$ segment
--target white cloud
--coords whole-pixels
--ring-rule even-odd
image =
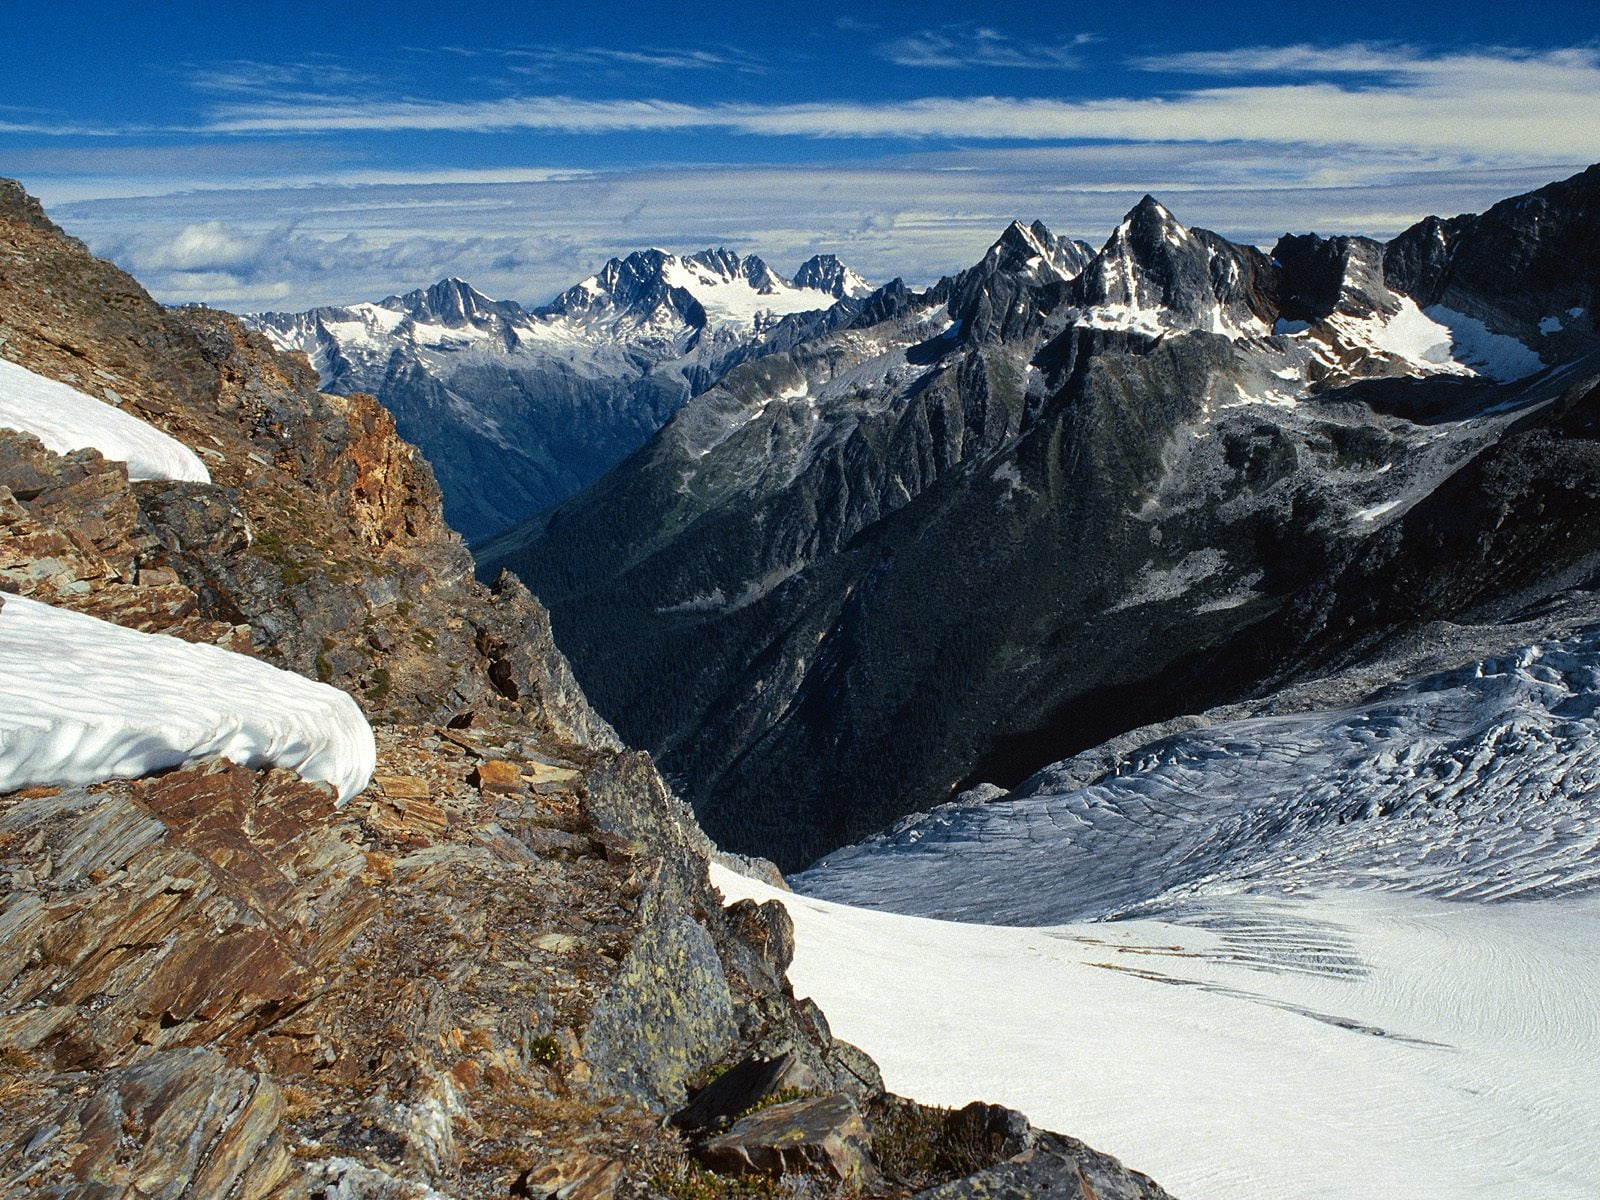
[[[328,97],[334,92],[348,94],[355,89],[380,85],[384,82],[373,73],[353,69],[329,57],[297,62],[272,63],[246,59],[211,62],[203,65],[189,64],[176,70],[186,76],[190,86],[202,92],[278,96],[290,90]]]
[[[1425,214],[1470,211],[1580,169],[1581,163],[1489,169],[1460,156],[1375,154],[1337,160],[1306,148],[1159,144],[1013,147],[909,155],[869,162],[776,166],[695,166],[614,172],[529,182],[451,182],[195,192],[72,203],[51,210],[65,228],[129,269],[163,301],[203,300],[234,309],[293,308],[382,297],[454,273],[490,294],[538,303],[593,271],[609,256],[652,244],[686,252],[717,243],[755,252],[787,271],[814,252],[835,251],[875,282],[899,275],[921,285],[973,263],[1012,218],[1042,218],[1051,228],[1098,243],[1147,189],[1164,198],[1180,218],[1245,242],[1269,244],[1285,231],[1349,232],[1388,236]]]
[[[1214,143],[1236,141],[1415,150],[1442,149],[1525,161],[1532,155],[1559,160],[1600,158],[1600,56],[1590,49],[1547,52],[1477,52],[1425,58],[1398,52],[1373,60],[1373,69],[1395,76],[1386,86],[1358,86],[1327,79],[1235,85],[1189,90],[1162,97],[1071,100],[999,97],[935,97],[887,103],[832,101],[793,104],[696,104],[664,100],[601,100],[548,96],[461,102],[420,100],[382,101],[356,106],[315,101],[234,105],[218,109],[208,129],[218,133],[324,133],[379,130],[600,132],[717,129],[770,137],[1055,141],[1088,139]]]
[[[1062,46],[1019,41],[989,27],[948,26],[938,29],[922,31],[885,42],[877,49],[880,56],[897,65],[906,67],[956,69],[980,67],[1026,69],[1076,69],[1082,65],[1082,59],[1075,49],[1095,39],[1090,35],[1080,35]]]
[[[733,49],[721,48],[714,50],[698,48],[644,47],[621,49],[591,46],[575,48],[549,47],[507,51],[506,58],[522,60],[511,64],[513,71],[544,74],[569,71],[577,67],[595,67],[625,69],[640,68],[679,71],[729,71],[745,74],[764,74],[766,65],[755,57]]]
[[[1493,73],[1507,67],[1519,71],[1530,66],[1548,78],[1571,72],[1570,83],[1581,84],[1594,70],[1597,56],[1591,48],[1572,48],[1539,52],[1516,48],[1488,48],[1448,54],[1429,54],[1419,48],[1395,43],[1348,43],[1335,46],[1294,45],[1244,47],[1221,51],[1188,51],[1130,59],[1130,65],[1145,71],[1228,76],[1267,75],[1386,75],[1418,79],[1458,76],[1461,72],[1487,68]]]
[[[514,72],[524,74],[568,74],[579,68],[631,71],[639,68],[674,71],[713,71],[758,74],[766,74],[767,64],[755,55],[728,46],[708,47],[635,46],[623,48],[596,46],[555,46],[531,45],[500,47],[447,46],[434,47],[407,47],[412,53],[426,55],[440,54],[459,58],[496,60]]]

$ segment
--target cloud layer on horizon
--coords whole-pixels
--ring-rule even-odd
[[[407,51],[435,66],[456,58],[494,72],[496,93],[411,94],[372,63],[358,69],[327,55],[276,63],[240,58],[172,70],[199,106],[165,127],[98,127],[41,112],[0,109],[0,131],[44,133],[10,155],[10,168],[45,198],[68,228],[139,275],[159,298],[252,309],[369,299],[455,273],[494,293],[537,302],[595,269],[608,255],[655,243],[683,251],[721,242],[789,264],[820,250],[838,251],[870,278],[927,281],[971,263],[1011,217],[1036,218],[1094,242],[1144,190],[1167,196],[1184,219],[1253,242],[1292,228],[1388,235],[1428,212],[1463,212],[1600,159],[1600,52],[1593,48],[1431,50],[1401,43],[1293,44],[1120,56],[1121,82],[1100,96],[934,95],[895,99],[782,100],[642,98],[524,94],[521,88],[560,65],[650,88],[652,79],[719,76],[764,95],[771,61],[726,45],[634,47],[445,46]],[[862,27],[864,52],[906,69],[908,80],[1079,79],[1084,54],[1105,55],[1090,33],[1031,42],[967,22],[893,35]]]
[[[1013,149],[806,169],[801,188],[791,166],[698,166],[495,182],[491,173],[465,182],[357,182],[334,186],[181,192],[62,204],[53,213],[72,232],[134,273],[163,302],[199,300],[242,311],[368,300],[458,274],[490,294],[537,303],[597,269],[608,257],[653,244],[683,253],[716,244],[758,254],[787,271],[814,252],[836,252],[875,283],[897,275],[922,285],[974,262],[1011,219],[1042,219],[1052,228],[1098,244],[1145,190],[1157,192],[1184,222],[1206,226],[1240,240],[1268,244],[1285,231],[1359,232],[1386,237],[1426,214],[1478,210],[1495,200],[1571,172],[1546,168],[1482,169],[1461,162],[1340,168],[1305,160],[1298,171],[1254,148],[1240,147],[1232,158],[1205,147]]]

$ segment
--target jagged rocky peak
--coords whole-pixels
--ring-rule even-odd
[[[403,312],[415,320],[449,326],[459,326],[505,314],[508,307],[521,311],[514,303],[493,300],[457,277],[447,277],[424,289],[420,288],[399,296],[390,296],[380,303],[384,307]]]
[[[1301,235],[1284,234],[1275,245],[1271,257],[1279,269],[1279,293],[1282,319],[1315,323],[1335,313],[1358,317],[1396,313],[1401,301],[1384,282],[1383,245],[1369,238],[1343,236],[1326,238],[1313,233]]]
[[[757,255],[742,257],[735,252],[719,247],[715,249],[709,248],[688,256],[683,260],[685,266],[700,269],[696,272],[709,284],[744,280],[757,294],[773,295],[786,285],[784,281]]]
[[[942,281],[926,294],[927,299],[945,301],[950,318],[960,323],[967,335],[983,340],[1013,338],[1038,325],[1045,313],[1058,305],[1066,288],[1094,256],[1091,246],[1056,236],[1039,220],[1028,226],[1013,220],[975,266]]]
[[[1384,247],[1384,272],[1388,286],[1413,298],[1422,308],[1438,305],[1482,323],[1489,329],[1566,355],[1593,345],[1600,330],[1600,218],[1600,167],[1599,163],[1570,178],[1497,203],[1481,215],[1468,214],[1446,219],[1429,217],[1404,231]],[[1515,276],[1520,284],[1514,291],[1505,287],[1506,277]]]
[[[586,307],[603,298],[608,298],[618,306],[626,308],[657,300],[664,289],[663,274],[666,266],[674,257],[666,251],[656,247],[630,253],[624,258],[611,257],[596,275],[561,294],[552,306],[563,310],[573,307]]]
[[[1092,311],[1087,322],[1152,333],[1174,330],[1201,330],[1233,337],[1266,334],[1278,314],[1275,279],[1268,258],[1254,247],[1238,246],[1208,230],[1187,228],[1153,196],[1146,195],[1131,209],[1090,264],[1077,276],[1077,301]]]
[[[873,289],[865,280],[832,253],[816,254],[805,261],[796,272],[792,280],[793,286],[801,289],[821,291],[838,298],[861,298],[871,294]]]
[[[1093,248],[1086,243],[1056,236],[1041,221],[1035,220],[1030,226],[1014,220],[985,254],[984,264],[988,269],[1017,273],[1032,273],[1046,281],[1053,279],[1068,280],[1076,277],[1094,257]]]

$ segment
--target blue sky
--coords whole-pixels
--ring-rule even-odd
[[[762,254],[784,271],[818,250],[835,250],[870,278],[924,282],[974,261],[1010,218],[1036,219],[1096,243],[1143,191],[1156,191],[1183,220],[1256,242],[1288,230],[1390,234],[1425,213],[1467,211],[1600,160],[1600,3],[1553,3],[1119,4],[693,4],[114,4],[17,1],[7,7],[8,72],[0,87],[0,172],[22,178],[69,230],[134,272],[158,297],[250,309],[372,298],[457,273],[493,294],[540,301],[617,253],[648,244],[684,251],[715,243]]]

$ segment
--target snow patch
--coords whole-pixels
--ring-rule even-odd
[[[1370,522],[1374,522],[1397,508],[1404,503],[1404,497],[1359,510],[1353,514],[1355,519]]]
[[[1007,460],[999,465],[992,473],[992,478],[1006,485],[1006,490],[1002,499],[1009,499],[1018,492],[1031,494],[1031,490],[1025,486],[1019,467],[1015,461]]]
[[[1482,322],[1441,305],[1432,305],[1426,311],[1426,316],[1449,329],[1454,359],[1478,373],[1501,382],[1515,381],[1541,371],[1545,365],[1538,355],[1515,338],[1490,331]]]
[[[717,872],[725,896],[780,900],[795,919],[794,987],[822,1004],[836,1033],[873,1054],[893,1091],[949,1107],[980,1097],[1019,1107],[1044,1126],[1069,1131],[1192,1200],[1334,1200],[1392,1194],[1447,1200],[1492,1200],[1510,1193],[1562,1200],[1600,1196],[1600,1142],[1591,1135],[1600,1095],[1600,711],[1600,626],[1394,686],[1346,709],[1253,717],[1189,729],[1127,750],[1113,773],[1085,787],[1046,771],[1006,800],[946,805],[830,857],[793,880],[797,895]]]
[[[49,449],[61,455],[79,449],[97,449],[107,460],[126,462],[130,480],[173,480],[210,483],[210,474],[198,456],[180,442],[134,416],[66,384],[45,377],[9,361],[0,358],[0,425],[35,435]]]
[[[331,783],[346,801],[366,787],[376,764],[372,729],[353,700],[342,691],[221,648],[133,630],[21,597],[7,596],[0,608],[0,793],[34,785],[79,785],[112,778],[137,777],[216,754],[253,768],[276,766],[296,771],[306,779]]]

